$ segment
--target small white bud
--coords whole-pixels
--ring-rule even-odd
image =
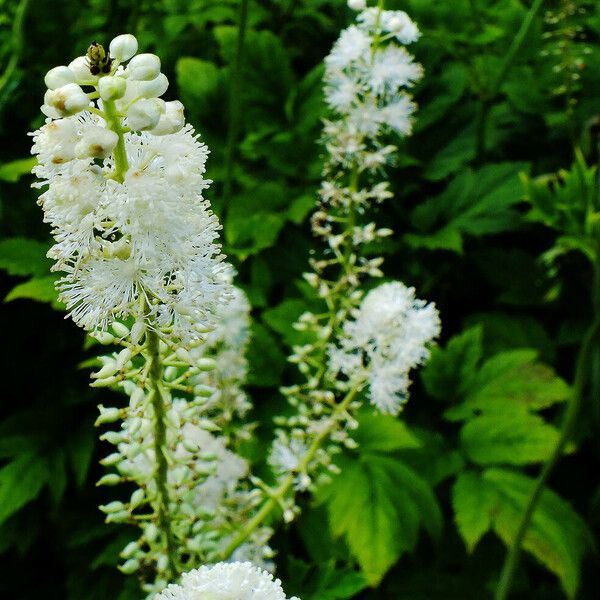
[[[167,366],[165,369],[164,373],[164,377],[165,381],[169,382],[174,380],[177,375],[177,368],[173,366]]]
[[[137,321],[133,326],[131,330],[131,340],[134,345],[136,345],[140,342],[142,338],[145,333],[146,327],[145,323],[142,321]]]
[[[98,88],[101,99],[105,101],[111,101],[119,99],[123,97],[126,91],[127,85],[126,80],[118,76],[106,75],[108,76],[101,77],[98,82]]]
[[[138,49],[138,43],[136,37],[130,34],[123,34],[116,37],[110,42],[109,51],[110,56],[120,62],[127,61],[135,55]]]
[[[58,66],[50,70],[49,70],[44,79],[46,86],[51,90],[59,88],[69,83],[74,83],[76,79],[72,70],[66,66]]]
[[[127,70],[129,76],[132,80],[145,81],[153,80],[159,75],[161,66],[160,58],[153,54],[146,53],[135,56],[129,63]]]
[[[111,376],[106,378],[97,379],[91,383],[90,382],[90,387],[108,387],[112,385],[118,381],[118,378],[115,376]]]
[[[74,74],[76,81],[83,83],[89,83],[97,81],[98,77],[91,74],[87,57],[83,56],[79,56],[69,63],[68,67]]]
[[[199,384],[193,387],[193,391],[194,395],[202,397],[209,397],[213,395],[215,391],[212,387],[203,384]]]
[[[99,505],[99,509],[106,514],[112,513],[124,510],[125,507],[123,503],[119,501],[112,501],[105,505]]]
[[[128,575],[132,574],[137,571],[140,566],[140,562],[136,559],[129,559],[122,565],[118,567],[121,572]]]
[[[216,368],[217,364],[213,359],[209,358],[201,358],[196,361],[196,365],[199,370],[204,371],[210,371]]]
[[[388,24],[388,29],[392,32],[400,32],[404,26],[404,22],[401,18],[397,16],[394,16],[389,19]]]
[[[164,101],[156,98],[151,99],[144,99],[140,100],[131,106],[127,115],[127,123],[130,128],[135,131],[140,131],[153,129],[158,123],[161,115],[164,111]]]
[[[166,109],[165,114],[161,115],[158,125],[153,129],[149,131],[150,134],[161,136],[175,133],[183,128],[185,124],[184,107],[182,103],[176,100],[177,101],[165,102]]]
[[[111,486],[115,486],[121,482],[121,477],[117,474],[105,474],[96,484],[96,486],[100,486],[104,485]]]
[[[137,542],[135,541],[131,541],[133,542],[128,543],[122,551],[121,550],[120,556],[125,559],[129,558],[138,550],[139,546]]]
[[[161,72],[156,78],[149,81],[141,81],[135,82],[136,95],[139,97],[148,98],[157,98],[163,95],[167,91],[169,84],[168,78]]]
[[[348,0],[348,4],[349,8],[350,8],[357,11],[361,11],[365,9],[366,7],[366,0]]]
[[[119,409],[115,407],[106,408],[100,404],[98,407],[100,414],[98,418],[96,419],[95,426],[99,426],[101,424],[111,423],[115,422],[120,419],[121,413]]]
[[[115,338],[109,332],[98,331],[91,334],[99,343],[103,345],[107,345],[111,344],[115,342]]]
[[[118,451],[107,456],[99,461],[100,464],[104,466],[112,466],[118,463],[122,460],[123,460],[123,457]]]
[[[83,91],[80,86],[74,83],[69,83],[56,89],[50,89],[46,91],[44,98],[45,105],[51,107],[61,116],[66,116],[73,115],[83,110],[89,106],[89,98]]]
[[[91,126],[86,128],[80,140],[75,147],[75,153],[78,158],[106,158],[111,155],[118,142],[118,136],[114,131],[97,126]]]
[[[117,369],[119,370],[123,369],[132,356],[132,352],[130,348],[125,348],[121,350],[117,357],[116,362]]]
[[[136,489],[132,494],[130,500],[130,504],[132,509],[137,508],[143,501],[145,497],[145,493],[143,489]]]
[[[110,376],[115,374],[118,369],[114,360],[110,360],[98,371],[91,374],[91,379],[102,379]]]
[[[177,348],[175,353],[178,358],[183,362],[185,362],[189,364],[192,364],[193,360],[188,350],[182,347],[178,347],[180,348]]]
[[[116,321],[111,324],[112,331],[113,330],[118,337],[123,338],[129,335],[130,331],[128,327],[122,323],[118,321]]]

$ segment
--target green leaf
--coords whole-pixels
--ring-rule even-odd
[[[559,576],[563,589],[569,598],[574,598],[579,584],[581,562],[583,554],[594,546],[593,538],[585,523],[569,504],[554,492],[546,489],[543,493],[522,546],[547,568]],[[533,480],[519,473],[502,469],[489,469],[483,473],[482,483],[496,491],[498,499],[495,509],[493,522],[494,530],[507,545],[513,542],[519,522],[529,500],[534,484]]]
[[[518,175],[528,166],[523,163],[499,163],[485,166],[477,171],[466,169],[453,180],[442,194],[419,205],[414,211],[412,217],[413,224],[420,233],[406,235],[406,241],[414,247],[423,247],[431,250],[444,249],[462,253],[464,236],[479,236],[503,232],[515,229],[520,223],[519,213],[512,207],[521,201],[522,191]]]
[[[32,158],[19,159],[0,165],[0,180],[13,183],[18,181],[24,174],[30,174],[32,169],[37,163],[36,157],[30,157]]]
[[[44,457],[32,452],[27,452],[20,455],[15,459],[0,469],[0,524],[27,504],[36,498],[40,493],[49,476],[48,463]]]
[[[305,300],[297,299],[288,299],[280,304],[263,312],[262,317],[264,322],[283,337],[284,342],[289,346],[306,343],[310,339],[306,332],[299,331],[294,328],[294,324],[303,313],[309,310],[309,307]]]
[[[452,492],[452,503],[457,527],[467,547],[468,552],[472,552],[483,535],[490,529],[497,500],[497,494],[488,486],[482,484],[479,476],[471,472],[467,472],[459,475],[454,484]]]
[[[219,69],[214,63],[196,58],[184,57],[178,60],[176,67],[177,84],[181,92],[182,97],[185,104],[193,107],[194,112],[200,115],[213,111],[211,106],[218,94],[221,80],[221,75]]]
[[[461,446],[466,454],[473,462],[483,465],[503,463],[517,465],[522,465],[544,461],[551,453],[559,437],[559,433],[555,428],[548,424],[539,416],[517,411],[513,411],[502,414],[484,415],[476,417],[463,426],[460,435]]]
[[[56,307],[62,306],[57,300],[57,293],[55,288],[56,276],[50,276],[48,277],[34,278],[24,283],[15,286],[7,295],[4,301],[9,302],[18,299],[29,299],[44,302],[52,303]]]
[[[439,535],[441,528],[441,513],[430,486],[412,470],[398,460],[375,454],[365,454],[355,461],[345,457],[339,462],[343,473],[332,481],[323,491],[327,504],[331,529],[334,536],[343,536],[371,585],[376,585],[387,571],[404,552],[413,550],[417,542],[419,528],[422,524],[434,538]]]
[[[386,453],[398,450],[420,448],[422,443],[408,428],[405,423],[393,416],[370,412],[365,410],[358,416],[359,427],[352,435],[353,439],[359,444],[361,453],[381,452]]]
[[[250,366],[247,384],[263,387],[276,386],[280,383],[280,376],[285,364],[285,358],[276,341],[272,334],[261,324],[254,322],[251,327],[251,340],[249,349],[247,354]]]
[[[565,402],[570,396],[570,389],[566,382],[555,374],[552,369],[536,360],[537,354],[535,350],[524,349],[498,353],[483,364],[470,386],[464,403],[447,411],[444,416],[451,420],[465,419],[480,411],[497,414],[513,411],[541,410],[559,402]]]
[[[447,401],[451,401],[463,396],[476,374],[476,368],[482,356],[482,327],[475,326],[450,339],[445,348],[434,346],[431,351],[431,356],[426,365],[421,372],[421,377],[428,393],[436,399]]]
[[[52,264],[50,260],[46,258],[46,254],[49,244],[26,238],[10,238],[0,241],[0,269],[6,270],[9,275],[23,276],[28,275],[40,276],[48,273]]]

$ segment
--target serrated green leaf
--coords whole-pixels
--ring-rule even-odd
[[[391,452],[404,449],[413,449],[421,447],[421,442],[408,428],[405,423],[393,416],[364,411],[358,417],[359,426],[352,436],[355,441],[359,444],[361,453]]]
[[[417,542],[419,526],[423,525],[434,538],[441,531],[441,514],[430,486],[412,470],[398,460],[376,454],[361,455],[360,460],[351,460],[346,458],[341,461],[342,474],[329,484],[324,492],[327,503],[332,533],[336,536],[343,536],[371,585],[376,585],[387,571],[404,552],[412,550]]]
[[[558,576],[565,592],[569,598],[574,598],[579,584],[581,561],[584,553],[594,546],[593,538],[585,523],[566,501],[550,490],[546,489],[533,516],[530,527],[524,538],[523,547],[550,570]],[[493,522],[494,530],[506,544],[511,544],[514,539],[519,522],[529,500],[534,484],[533,480],[517,472],[501,469],[489,469],[483,473],[482,481],[490,485],[497,491],[498,501]]]
[[[25,452],[0,469],[0,524],[28,503],[37,498],[48,478],[49,474],[47,461],[44,457],[32,452]]]
[[[512,207],[523,199],[519,173],[528,167],[523,163],[499,163],[485,166],[476,171],[466,169],[453,179],[444,192],[438,196],[421,203],[413,212],[412,223],[420,233],[406,235],[406,241],[414,247],[424,247],[430,249],[446,249],[461,253],[464,236],[481,236],[515,229],[520,221],[519,213]]]
[[[501,464],[524,465],[543,461],[547,459],[556,444],[560,434],[555,428],[548,424],[539,416],[517,411],[512,411],[503,414],[485,415],[476,417],[467,422],[461,430],[460,437],[461,446],[471,461],[482,465]]]
[[[487,413],[503,413],[507,411],[516,411],[541,410],[559,402],[565,402],[570,396],[570,389],[566,382],[555,374],[553,369],[536,361],[537,351],[528,349],[523,349],[498,353],[483,364],[470,386],[464,403],[447,411],[444,416],[451,420],[458,420],[467,418],[480,411]]]
[[[48,273],[52,264],[50,260],[46,258],[46,253],[48,249],[48,244],[35,240],[24,238],[8,238],[0,241],[0,269],[6,270],[9,275],[15,275],[19,276],[30,275],[43,275]]]
[[[421,372],[421,377],[428,393],[436,399],[447,401],[458,399],[470,385],[476,374],[476,368],[482,356],[482,327],[473,327],[450,339],[444,348],[437,346],[432,348],[430,358]]]
[[[480,539],[491,527],[495,507],[497,503],[497,493],[488,486],[482,485],[479,475],[469,472],[459,474],[453,486],[452,497],[452,503],[457,527],[466,545],[469,552],[473,552]]]

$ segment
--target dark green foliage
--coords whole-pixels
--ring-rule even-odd
[[[597,173],[600,112],[600,7],[587,0],[547,0],[509,62],[509,48],[532,3],[528,0],[388,0],[386,6],[407,10],[424,32],[413,49],[426,72],[414,95],[419,107],[413,136],[400,142],[400,160],[389,171],[395,198],[373,212],[378,224],[396,231],[381,247],[386,277],[402,279],[440,308],[443,338],[411,388],[411,397],[400,420],[363,409],[354,437],[359,447],[336,458],[342,473],[321,486],[316,498],[301,495],[302,516],[290,527],[279,526],[273,541],[278,572],[287,591],[306,600],[382,599],[435,600],[491,598],[507,545],[512,542],[534,480],[555,445],[572,392],[578,347],[600,303],[600,190]],[[226,182],[232,70],[236,59],[238,2],[234,0],[60,0],[28,3],[22,30],[12,28],[24,0],[5,0],[0,3],[0,247],[4,386],[0,414],[0,596],[25,600],[43,595],[63,600],[140,600],[137,582],[116,571],[118,550],[130,539],[130,531],[104,524],[97,507],[112,493],[93,487],[101,472],[96,461],[106,453],[93,428],[96,407],[108,394],[87,388],[87,373],[76,368],[95,354],[56,303],[46,252],[51,242],[31,185],[28,131],[42,124],[43,73],[83,52],[92,39],[105,42],[120,32],[135,32],[143,49],[160,55],[171,84],[167,99],[182,98],[188,117],[211,148],[207,175],[215,182],[207,193],[223,222],[223,244],[253,305],[249,389],[255,404],[256,438],[248,447],[258,473],[268,478],[265,456],[276,415],[291,411],[276,388],[294,383],[297,376],[285,359],[291,347],[307,339],[291,325],[303,311],[319,309],[301,276],[316,245],[308,224],[320,178],[320,126],[325,113],[321,90],[322,60],[353,15],[343,0],[251,0],[236,103],[240,119],[234,142],[232,178]],[[513,595],[514,599],[596,598],[598,560],[594,540],[600,529],[600,347],[596,341],[577,429],[544,492],[526,537]]]

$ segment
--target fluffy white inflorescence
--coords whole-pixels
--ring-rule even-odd
[[[165,102],[158,97],[167,89],[168,81],[160,71],[160,60],[152,54],[136,55],[137,42],[132,35],[121,35],[111,42],[112,56],[106,56],[100,46],[92,45],[86,57],[80,57],[67,66],[53,68],[46,77],[48,89],[42,109],[49,118],[44,126],[32,134],[38,165],[32,170],[42,181],[35,185],[48,188],[38,199],[56,241],[48,256],[56,260],[55,269],[66,273],[58,282],[59,297],[76,323],[90,331],[105,331],[113,320],[132,318],[172,328],[173,335],[187,341],[197,338],[194,325],[211,320],[211,314],[229,288],[222,276],[223,267],[218,238],[219,224],[201,193],[211,182],[203,178],[208,151],[190,125],[186,126],[180,101]],[[97,95],[83,93],[82,84],[95,86]],[[127,69],[119,64],[131,58]]]
[[[440,334],[440,320],[435,305],[415,298],[415,288],[408,288],[398,281],[380,285],[367,294],[358,309],[353,312],[353,319],[346,321],[337,346],[331,346],[329,368],[334,375],[341,373],[350,379],[347,385],[357,385],[362,381],[368,383],[370,401],[382,412],[395,414],[399,412],[407,398],[409,382],[409,371],[424,362],[429,356],[429,344]]]
[[[416,108],[406,90],[422,77],[422,68],[404,48],[394,43],[408,44],[417,40],[419,36],[418,28],[403,11],[380,11],[376,8],[368,8],[359,13],[356,24],[343,31],[326,60],[325,87],[325,97],[330,107],[343,117],[345,124],[343,135],[332,135],[327,144],[333,145],[346,161],[351,159],[361,161],[361,156],[352,156],[357,150],[362,153],[372,151],[368,144],[378,144],[377,137],[388,130],[392,130],[401,135],[408,135],[411,131],[412,114]],[[353,3],[352,8],[360,9],[359,3]],[[395,41],[388,41],[389,36]]]
[[[184,574],[180,585],[170,585],[160,594],[156,596],[153,600],[288,600],[281,586],[281,582],[269,573],[258,568],[247,562],[234,562],[232,563],[220,563],[209,567],[205,566]],[[289,600],[298,600],[296,597]]]

